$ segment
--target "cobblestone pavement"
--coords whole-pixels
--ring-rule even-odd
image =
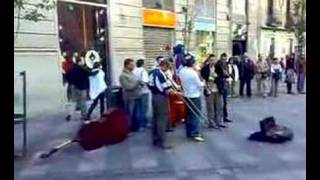
[[[67,122],[63,121],[63,113],[59,112],[49,117],[44,115],[31,121],[28,126],[29,134],[29,148],[28,157],[21,159],[15,159],[15,180],[22,180],[103,180],[206,180],[306,180],[306,100],[305,95],[286,95],[283,88],[278,98],[269,97],[265,99],[259,97],[230,99],[230,118],[235,121],[230,124],[228,128],[220,131],[201,128],[206,139],[204,143],[191,142],[185,138],[184,126],[180,125],[175,132],[168,134],[170,143],[174,145],[174,149],[165,151],[157,149],[151,146],[151,140],[149,130],[135,134],[121,144],[106,147],[85,153],[77,143],[62,150],[47,160],[42,160],[38,158],[40,152],[47,150],[74,135],[80,122],[76,121]],[[295,136],[293,141],[283,144],[275,144],[252,142],[246,140],[249,134],[259,129],[259,120],[270,115],[274,116],[279,124],[285,125],[293,129]],[[16,151],[19,147],[19,130],[17,126],[15,137]]]

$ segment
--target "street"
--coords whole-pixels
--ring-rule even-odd
[[[254,96],[250,99],[246,98],[240,98],[230,99],[230,117],[234,122],[229,124],[228,129],[216,130],[202,128],[206,141],[202,143],[196,143],[186,139],[183,124],[178,126],[175,131],[169,134],[168,138],[175,149],[163,151],[152,146],[150,130],[137,133],[130,137],[123,143],[98,149],[94,151],[86,152],[76,143],[63,149],[48,159],[43,160],[38,158],[39,153],[47,150],[69,138],[74,136],[81,121],[65,122],[63,112],[51,112],[49,117],[44,111],[42,116],[29,122],[28,127],[28,154],[26,158],[15,158],[15,180],[127,180],[230,180],[306,180],[306,95],[287,95],[282,84],[278,98],[269,97],[265,99]],[[295,136],[293,141],[282,144],[273,144],[247,141],[247,137],[253,132],[259,130],[259,120],[271,115],[275,117],[278,124],[292,128]],[[20,128],[15,127],[15,151],[19,150]]]

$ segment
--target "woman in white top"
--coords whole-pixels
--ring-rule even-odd
[[[278,58],[274,58],[272,63],[271,66],[271,90],[270,95],[276,97],[277,97],[278,87],[279,80],[281,80],[282,71],[283,71],[280,63],[279,62]]]
[[[104,102],[105,96],[105,91],[107,88],[107,86],[104,79],[105,78],[105,74],[101,68],[101,66],[100,62],[95,62],[92,71],[90,72],[89,81],[89,96],[92,101],[93,99],[93,102],[90,107],[88,111],[86,119],[89,120],[92,113],[95,107],[97,106],[99,100],[100,102],[100,114],[102,118],[102,116],[105,110]]]
[[[238,83],[239,77],[239,73],[238,68],[234,60],[236,58],[234,57],[230,57],[228,63],[228,71],[230,75],[230,78],[229,76],[228,81],[230,92],[229,96],[231,97],[235,97],[235,89],[234,91],[237,81]]]

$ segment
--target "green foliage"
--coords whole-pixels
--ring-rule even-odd
[[[26,0],[14,0],[14,8],[18,10],[18,13],[15,15],[19,18],[17,19],[24,19],[36,22],[43,18],[45,18],[45,16],[44,12],[53,9],[55,6],[55,1],[53,0],[43,0],[40,2],[35,4],[31,4]],[[23,14],[22,16],[20,15]]]

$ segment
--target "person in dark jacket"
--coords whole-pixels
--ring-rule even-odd
[[[292,54],[287,58],[286,63],[285,71],[286,77],[285,81],[287,85],[287,93],[289,94],[293,94],[292,89],[292,84],[295,83],[295,77],[294,60],[294,54]]]
[[[239,64],[239,71],[240,85],[239,94],[242,98],[243,96],[243,91],[245,84],[246,86],[246,93],[248,97],[251,97],[252,93],[251,92],[251,80],[253,79],[254,73],[254,65],[253,61],[249,59],[249,57],[245,54],[242,59],[240,63]]]
[[[223,118],[224,122],[233,122],[229,119],[228,118],[228,112],[227,108],[228,104],[227,103],[228,89],[228,85],[227,80],[230,76],[228,72],[227,55],[228,54],[224,53],[222,55],[221,53],[220,60],[216,63],[215,67],[215,71],[217,75],[216,82],[218,90],[219,93],[223,95]]]
[[[86,120],[87,107],[86,104],[87,96],[87,92],[89,88],[89,71],[86,70],[84,66],[84,60],[77,56],[76,61],[76,65],[74,65],[72,69],[68,71],[67,75],[66,73],[66,78],[69,84],[73,87],[74,95],[75,100],[77,105],[76,106],[80,108],[82,120]]]

